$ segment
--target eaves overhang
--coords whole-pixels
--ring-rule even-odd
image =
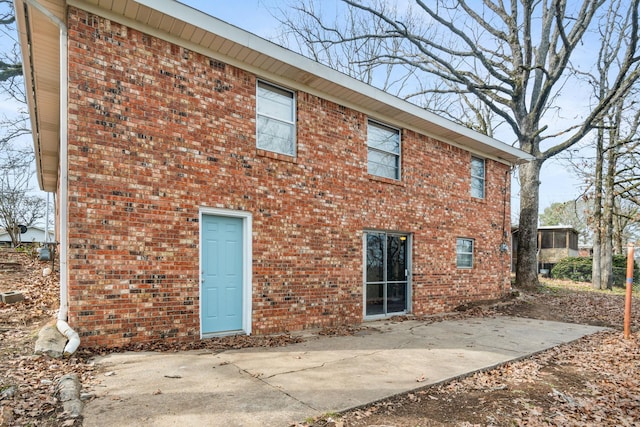
[[[21,51],[26,96],[29,109],[36,162],[36,172],[39,185],[43,191],[56,192],[58,177],[60,130],[60,29],[44,13],[25,0],[14,0],[16,23]],[[63,0],[37,0],[38,5],[46,10],[51,14],[64,22],[66,6]]]

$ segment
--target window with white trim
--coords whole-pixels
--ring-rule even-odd
[[[475,157],[471,157],[471,195],[476,198],[485,199],[485,160],[481,158]]]
[[[256,108],[257,112],[256,139],[256,144],[257,148],[287,155],[296,156],[295,96],[294,92],[278,87],[262,81],[258,81],[257,85]]]
[[[400,176],[400,131],[380,123],[369,120],[367,125],[368,163],[368,173],[377,176],[399,180]]]
[[[457,268],[473,268],[473,263],[474,241],[475,240],[467,238],[458,238],[456,246],[456,260]]]

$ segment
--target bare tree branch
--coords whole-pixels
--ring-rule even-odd
[[[458,98],[460,102],[449,102],[456,114],[439,112],[462,123],[481,122],[472,128],[490,130],[477,115],[472,121],[460,111],[479,102],[490,112],[493,120],[497,117],[509,126],[521,148],[536,157],[535,161],[520,167],[521,193],[517,275],[521,284],[527,287],[538,284],[535,272],[535,229],[537,224],[539,173],[543,162],[575,145],[597,127],[609,108],[627,96],[640,75],[638,55],[638,9],[640,0],[595,0],[580,2],[561,0],[513,0],[506,6],[503,0],[483,0],[481,5],[467,0],[416,0],[417,10],[411,9],[411,16],[399,16],[398,11],[380,3],[357,0],[342,0],[352,15],[364,14],[358,25],[345,32],[309,7],[302,6],[305,16],[313,16],[321,31],[320,37],[304,40],[307,46],[317,44],[331,50],[340,44],[377,43],[382,47],[371,56],[357,57],[351,64],[361,68],[383,64],[394,74],[393,66],[402,65],[417,72],[404,76],[420,79],[412,85],[407,79],[402,87],[407,98],[416,101],[433,95],[438,106],[447,105],[441,100]],[[586,99],[580,110],[583,117],[561,123],[551,112],[559,112],[562,92],[577,83],[603,60],[594,56],[577,71],[576,49],[584,44],[594,44],[592,33],[599,28],[610,36],[603,38],[601,52],[607,52],[616,66],[609,68],[610,82],[606,91]],[[296,20],[290,19],[288,25],[295,28]]]

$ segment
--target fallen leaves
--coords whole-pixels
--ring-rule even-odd
[[[50,275],[45,278],[42,274],[43,269],[51,266],[50,262],[41,262],[24,252],[14,252],[4,249],[0,249],[0,262],[12,262],[19,263],[23,268],[0,274],[0,292],[19,291],[24,295],[25,300],[12,304],[5,304],[0,301],[0,331],[6,328],[12,330],[16,327],[24,327],[44,319],[50,319],[56,312],[59,302],[59,280],[58,275]]]
[[[568,284],[558,281],[549,281],[550,286],[542,288],[541,292],[533,294],[524,294],[512,303],[496,307],[499,313],[523,317],[539,318],[558,321],[612,327],[622,330],[624,315],[624,295],[606,291],[597,292],[592,290],[589,284]],[[633,306],[632,329],[636,330],[640,329],[640,310],[637,305]]]
[[[143,351],[172,352],[196,350],[209,350],[216,352],[233,349],[240,349],[258,347],[280,347],[303,341],[303,338],[287,334],[280,335],[260,336],[251,336],[241,335],[220,337],[184,343],[159,341],[146,343],[133,343],[117,348],[80,348],[77,353],[79,357],[85,358],[89,358],[99,355],[106,355],[112,353],[130,351]]]
[[[89,387],[93,381],[93,366],[77,358],[60,360],[41,355],[36,357],[32,354],[37,333],[42,325],[53,318],[58,307],[59,289],[58,274],[52,274],[44,278],[41,271],[52,264],[40,262],[25,253],[0,250],[0,262],[19,262],[23,267],[11,272],[3,272],[0,276],[0,291],[18,290],[24,294],[26,300],[13,304],[0,304],[0,387],[0,425],[68,426],[81,425],[81,420],[70,419],[55,396],[57,381],[66,374],[77,373],[85,386]]]

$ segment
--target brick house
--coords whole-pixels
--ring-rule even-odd
[[[526,153],[451,122],[212,17],[173,1],[15,0],[34,133],[39,183],[43,190],[56,193],[58,230],[61,255],[61,317],[78,332],[85,346],[119,346],[127,343],[165,339],[186,341],[233,333],[262,334],[354,323],[406,313],[427,314],[449,311],[466,302],[499,297],[509,290],[509,254],[500,248],[508,239],[510,168],[530,158]]]

